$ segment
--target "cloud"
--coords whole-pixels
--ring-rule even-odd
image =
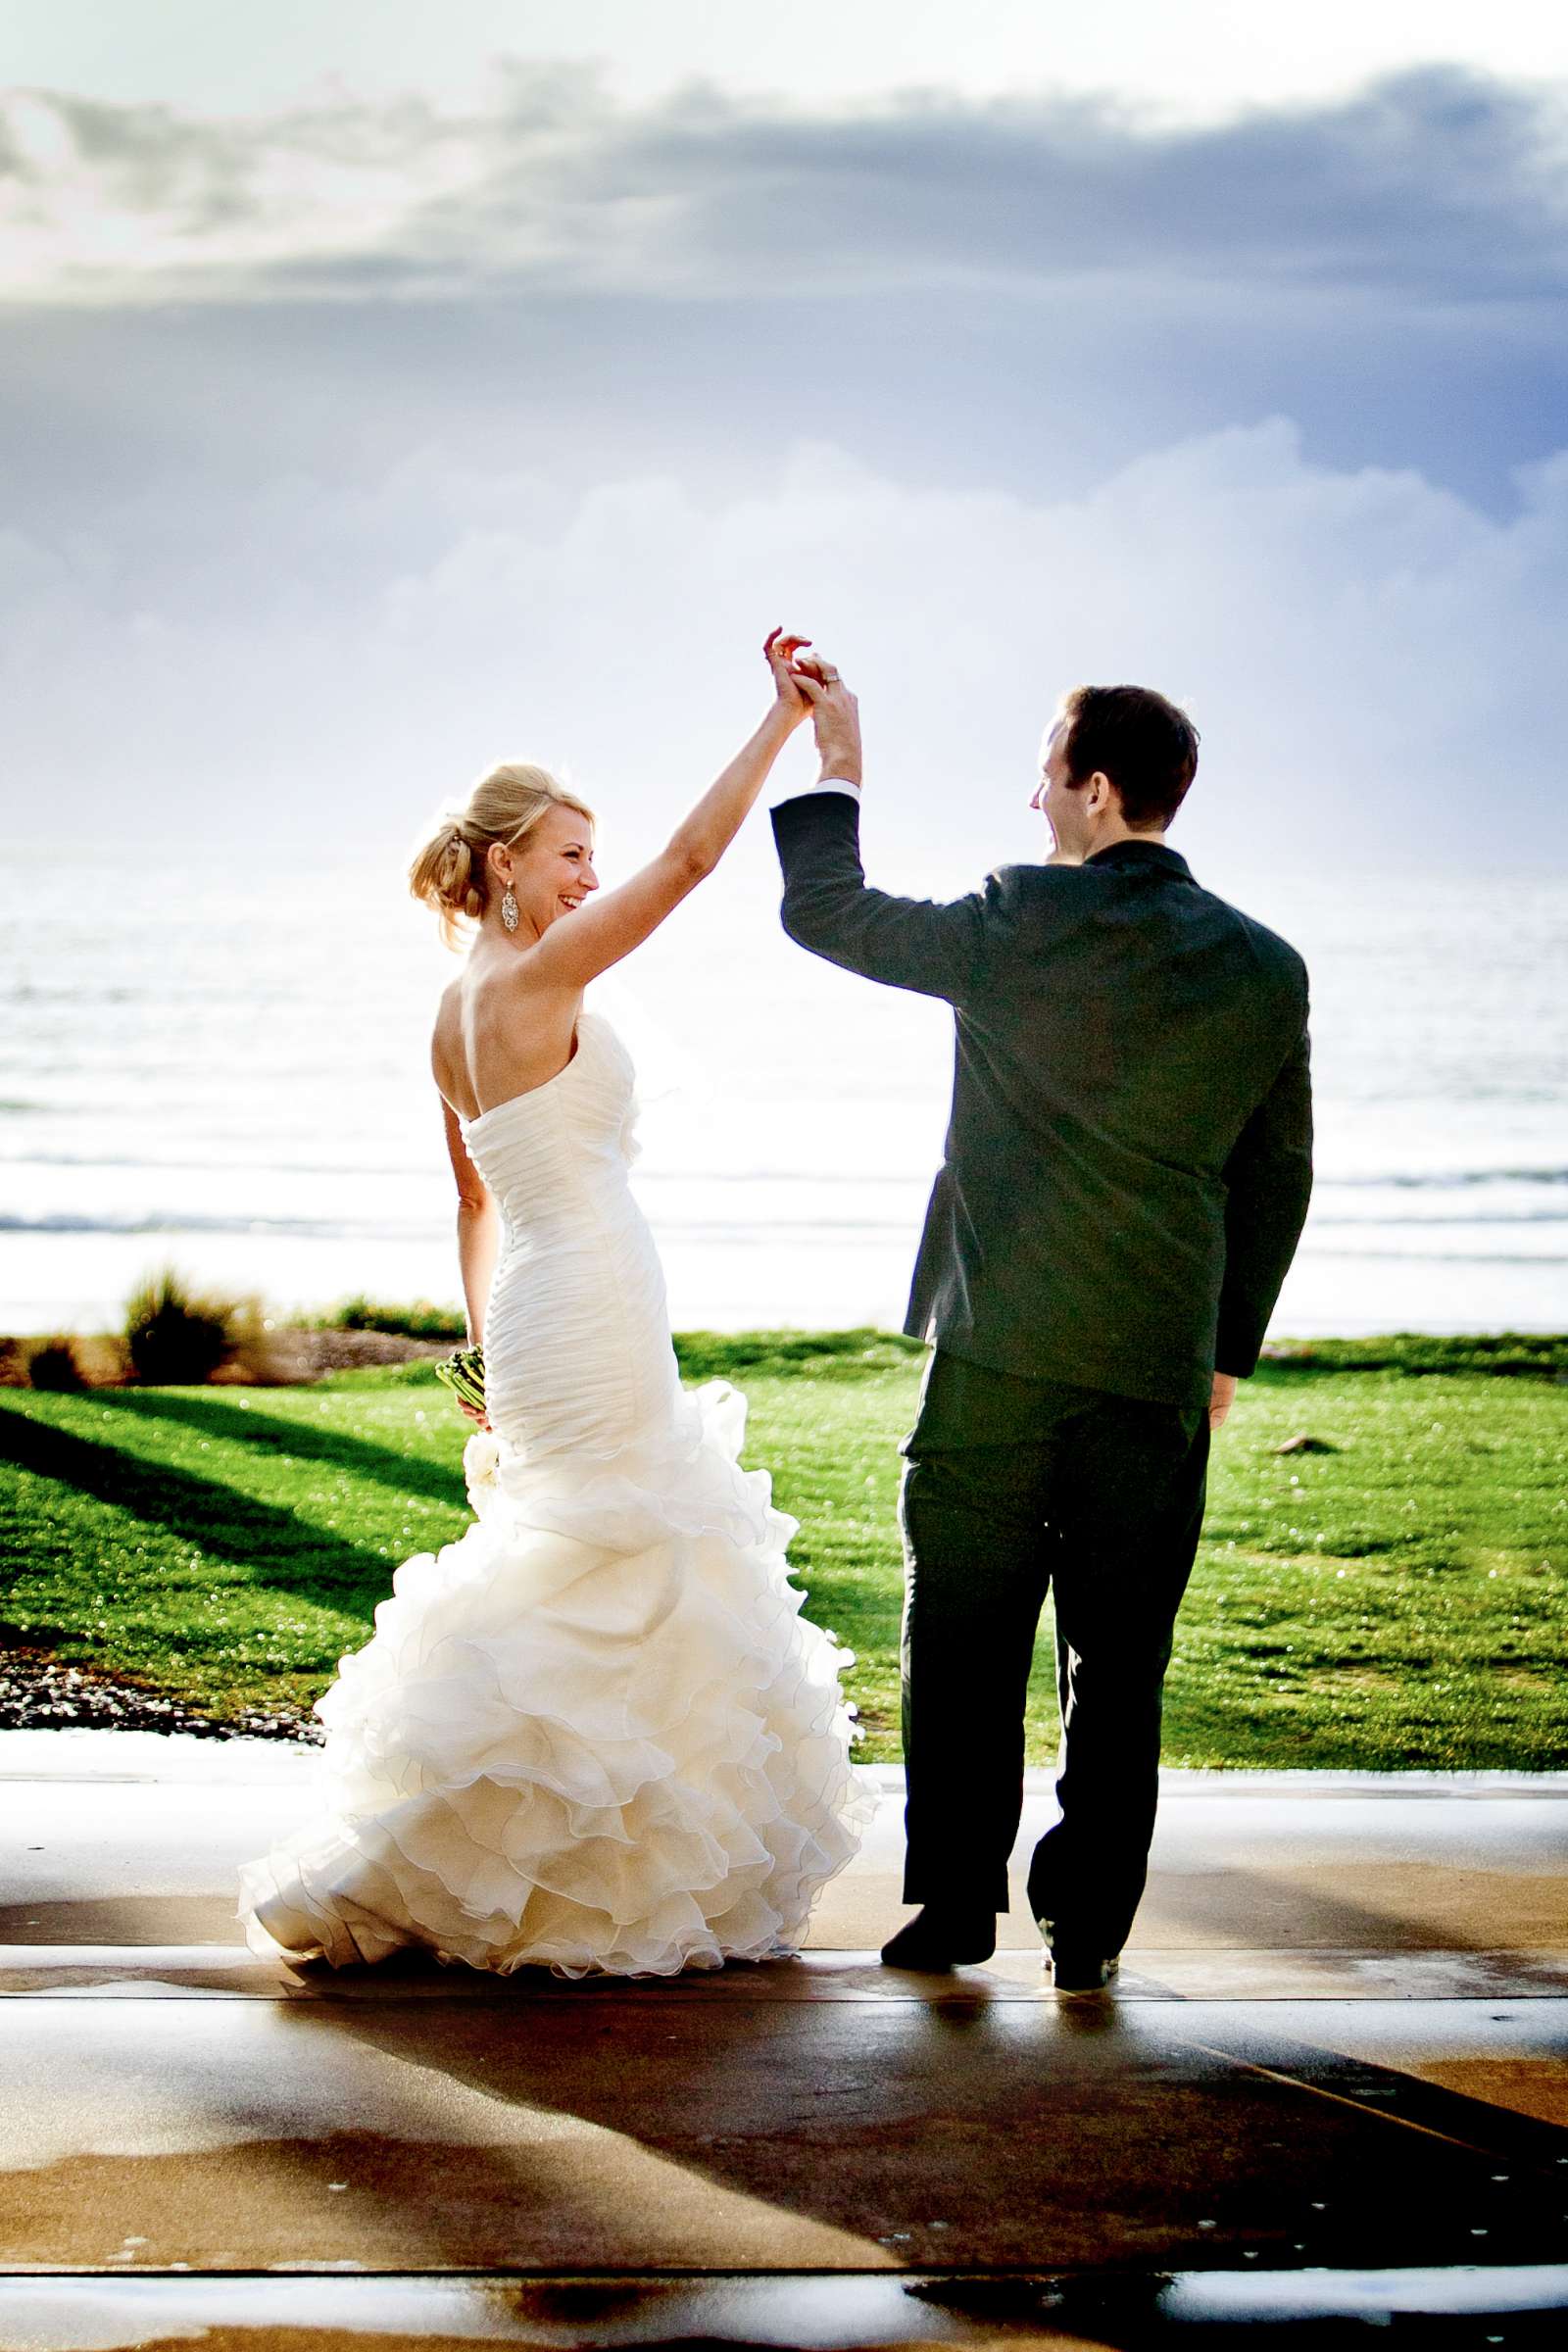
[[[979,103],[934,94],[814,114],[694,88],[637,108],[615,103],[590,70],[511,68],[492,108],[461,117],[416,102],[346,102],[227,122],[38,91],[12,93],[0,115],[0,164],[13,198],[0,253],[0,284],[29,302],[431,298],[478,290],[677,299],[960,291],[1034,295],[1104,276],[1168,295],[1171,280],[1240,296],[1374,291],[1408,303],[1541,304],[1562,294],[1568,204],[1560,93],[1519,88],[1453,67],[1396,75],[1344,102],[1262,112],[1200,129],[1151,125],[1106,103],[1044,95]]]
[[[828,448],[801,446],[765,494],[700,498],[669,475],[612,479],[577,497],[540,473],[478,471],[437,446],[365,489],[296,478],[257,501],[240,530],[157,529],[156,501],[130,505],[58,545],[16,530],[0,539],[0,616],[13,778],[28,831],[111,837],[132,828],[229,858],[258,827],[336,848],[394,843],[491,758],[522,755],[567,764],[616,826],[615,863],[652,846],[755,717],[762,683],[754,642],[778,617],[814,629],[863,692],[875,834],[893,876],[925,888],[1039,847],[1024,803],[1037,737],[1057,691],[1080,678],[1143,677],[1187,701],[1205,735],[1200,784],[1181,821],[1184,846],[1212,865],[1285,858],[1303,873],[1373,860],[1397,868],[1564,862],[1560,758],[1568,714],[1560,649],[1568,619],[1568,452],[1521,476],[1511,514],[1498,519],[1411,470],[1336,470],[1306,462],[1295,427],[1280,419],[1151,453],[1070,499],[909,487]]]
[[[1562,103],[1452,69],[1402,75],[1347,100],[1175,130],[1086,102],[913,100],[812,113],[696,91],[632,108],[585,73],[514,71],[484,113],[344,101],[245,122],[18,92],[0,110],[0,275],[20,326],[0,400],[0,662],[8,687],[9,770],[25,813],[238,840],[258,819],[345,841],[403,826],[503,749],[566,760],[650,841],[751,712],[753,639],[775,617],[814,625],[859,678],[910,871],[1025,851],[1035,835],[1018,808],[1039,725],[1056,690],[1081,676],[1144,675],[1193,703],[1207,745],[1188,838],[1332,860],[1347,845],[1458,864],[1559,834],[1565,527]]]
[[[1405,75],[1335,104],[1265,111],[1203,129],[1159,127],[1088,100],[888,101],[816,114],[696,91],[636,106],[615,103],[590,72],[513,70],[483,112],[350,100],[233,122],[24,91],[0,103],[0,285],[12,329],[0,391],[0,455],[15,523],[52,540],[148,488],[170,509],[148,522],[160,541],[197,512],[241,534],[277,482],[300,474],[370,487],[399,462],[439,444],[492,474],[526,465],[579,490],[628,474],[668,471],[709,497],[775,478],[779,451],[802,439],[830,443],[910,482],[1078,496],[1141,454],[1279,413],[1298,417],[1314,460],[1341,470],[1410,466],[1508,515],[1515,468],[1558,445],[1568,387],[1562,315],[1562,98],[1449,70]]]

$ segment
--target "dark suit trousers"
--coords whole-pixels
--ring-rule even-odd
[[[1156,1809],[1163,1676],[1202,1520],[1209,1434],[1206,1409],[1137,1400],[1051,1380],[1021,1380],[938,1351],[931,1362],[907,1454],[900,1507],[907,1573],[903,1646],[904,1739],[907,1786],[906,1900],[1007,1909],[1006,1866],[1021,1815],[1025,1702],[1037,1624],[1048,1590],[1054,1591],[1063,1735],[1057,1792],[1062,1817],[1036,1847],[1028,1885],[1034,1915],[1055,1922],[1059,1939],[1108,1955],[1122,1948],[1144,1888]]]

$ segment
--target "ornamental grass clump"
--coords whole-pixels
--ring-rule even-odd
[[[74,1341],[68,1336],[57,1336],[45,1340],[30,1352],[27,1363],[27,1382],[33,1390],[61,1393],[72,1393],[81,1390],[86,1384],[77,1360]]]
[[[237,1325],[241,1312],[238,1302],[192,1295],[174,1269],[169,1267],[144,1279],[127,1298],[123,1336],[135,1379],[149,1385],[197,1385],[207,1382],[232,1355],[238,1343]]]

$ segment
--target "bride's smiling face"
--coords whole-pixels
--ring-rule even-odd
[[[518,906],[518,936],[540,937],[557,920],[573,913],[599,885],[593,862],[593,825],[577,810],[564,807],[551,807],[514,851],[496,844],[490,852],[491,866],[498,883],[497,900],[509,881]]]

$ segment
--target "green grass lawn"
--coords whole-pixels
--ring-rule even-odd
[[[1568,1768],[1568,1387],[1551,1377],[1562,1348],[1518,1360],[1522,1376],[1408,1367],[1511,1360],[1428,1343],[1426,1354],[1325,1346],[1307,1362],[1263,1367],[1216,1443],[1206,1536],[1181,1624],[1168,1689],[1166,1759],[1173,1764]],[[453,1538],[467,1521],[458,1465],[466,1426],[424,1365],[296,1388],[120,1389],[70,1395],[0,1391],[0,1616],[11,1633],[175,1692],[216,1716],[308,1708],[344,1649],[359,1645],[398,1560]],[[792,1555],[816,1618],[858,1653],[850,1681],[875,1759],[897,1756],[898,1440],[910,1423],[921,1359],[903,1344],[862,1335],[684,1341],[688,1376],[732,1375],[752,1398],[748,1460],[773,1470],[777,1502],[803,1522]],[[1056,1722],[1043,1627],[1031,1722],[1031,1756],[1050,1760]],[[1336,1449],[1281,1456],[1274,1448],[1302,1431]]]

